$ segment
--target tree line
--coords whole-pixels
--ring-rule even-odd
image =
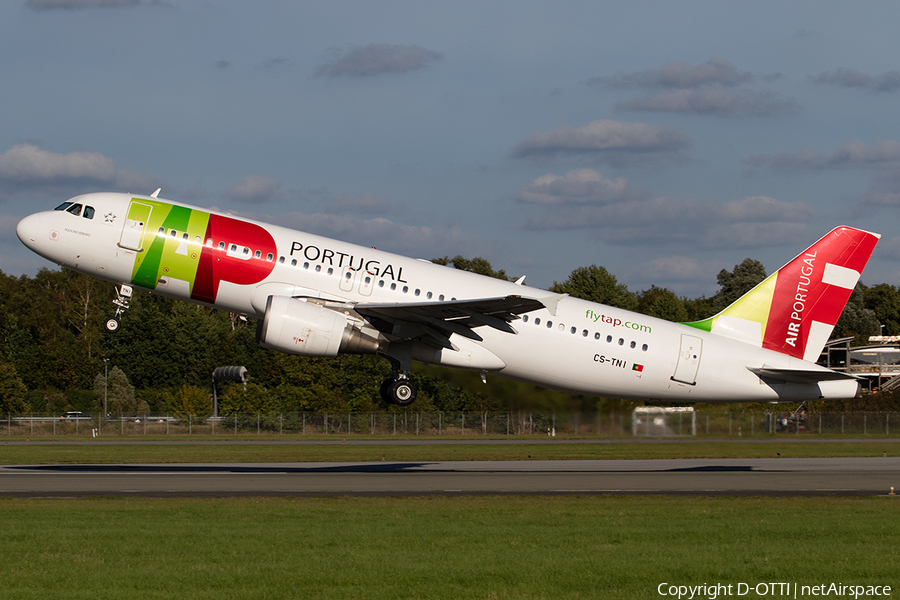
[[[260,349],[255,342],[255,320],[147,293],[136,293],[119,332],[107,335],[101,324],[111,313],[115,286],[72,271],[41,269],[35,277],[0,275],[0,412],[61,413],[68,410],[102,411],[112,414],[146,414],[205,415],[210,413],[211,372],[218,366],[244,365],[251,375],[249,384],[223,384],[219,396],[219,413],[314,411],[318,412],[375,411],[393,409],[382,402],[377,386],[391,372],[388,361],[372,355],[342,355],[332,359],[299,357]],[[494,411],[528,409],[570,411],[627,409],[631,402],[575,396],[490,376],[486,386],[477,374],[414,363],[413,374],[419,389],[416,411]],[[717,313],[766,277],[762,263],[748,258],[730,271],[723,269],[718,275],[719,291],[711,297],[685,298],[658,286],[632,293],[601,265],[576,268],[563,282],[555,282],[550,290],[672,321],[698,321]],[[858,284],[834,332],[834,337],[854,336],[861,344],[873,334],[900,335],[900,288],[885,283],[870,287]],[[503,279],[511,279],[483,258],[442,257],[432,262]]]

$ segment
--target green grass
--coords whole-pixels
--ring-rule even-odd
[[[809,585],[834,582],[899,586],[896,541],[900,535],[897,498],[714,498],[622,497],[434,498],[85,499],[67,500],[0,498],[0,598],[30,599],[211,598],[391,598],[656,598],[659,583],[686,584],[788,581]]]
[[[478,444],[445,445],[437,444],[412,445],[296,444],[242,444],[230,439],[229,443],[212,445],[202,444],[146,445],[114,444],[110,445],[84,444],[44,445],[28,443],[9,445],[0,442],[0,464],[78,464],[259,462],[358,462],[386,460],[393,461],[618,459],[689,458],[752,458],[785,457],[854,457],[896,455],[900,452],[898,444],[883,442],[814,442],[774,441],[765,443],[694,441],[624,442],[609,444],[567,444],[533,443],[486,445]]]

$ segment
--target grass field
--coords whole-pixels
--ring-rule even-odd
[[[0,442],[0,464],[85,464],[263,462],[359,462],[387,460],[391,461],[623,459],[683,458],[839,457],[894,456],[900,453],[900,445],[888,441],[844,442],[785,441],[779,440],[764,443],[752,442],[677,441],[561,444],[545,443],[497,444],[442,444],[398,445],[389,443],[368,445],[346,444],[287,444],[243,443],[232,440],[222,444],[168,444],[164,445],[71,443],[60,445],[44,445],[31,442],[9,445]]]
[[[623,497],[431,498],[237,499],[0,499],[0,598],[30,599],[211,598],[393,598],[658,598],[657,586],[662,583],[689,585],[773,582],[867,584],[900,587],[896,542],[900,535],[897,498],[709,498]]]

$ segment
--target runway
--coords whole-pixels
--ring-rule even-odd
[[[670,495],[851,496],[887,495],[893,485],[900,492],[900,457],[877,457],[869,458],[813,458],[607,460],[418,462],[100,465],[8,465],[0,467],[0,496],[35,497],[135,496],[157,497],[300,496],[542,495],[607,494]]]

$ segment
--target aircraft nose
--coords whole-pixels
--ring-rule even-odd
[[[18,224],[16,230],[17,235],[21,242],[30,249],[34,250],[36,243],[37,235],[39,228],[40,214],[32,214],[22,219]]]

